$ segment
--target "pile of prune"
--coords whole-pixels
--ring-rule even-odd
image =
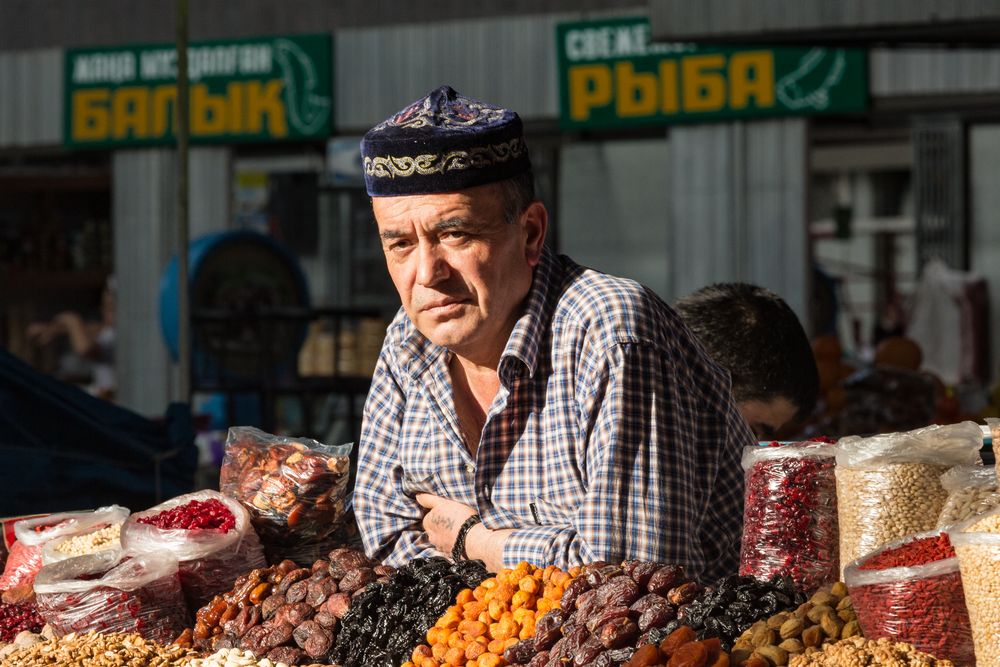
[[[700,595],[678,610],[677,619],[669,624],[659,633],[653,635],[651,643],[659,642],[681,625],[689,626],[697,632],[697,639],[720,638],[723,650],[729,651],[738,637],[756,621],[768,618],[780,612],[793,610],[806,601],[806,596],[796,590],[792,578],[775,576],[769,581],[758,580],[752,577],[732,575],[719,580],[713,585],[706,586]]]
[[[459,592],[466,588],[475,588],[490,575],[481,561],[462,561],[456,564],[440,556],[426,559],[415,559],[396,571],[387,581],[371,585],[353,600],[350,609],[343,618],[330,661],[346,667],[395,667],[406,661],[416,646],[423,642],[427,632],[454,602]]]
[[[371,560],[362,553],[349,549],[338,549],[331,552],[328,559],[318,560],[309,568],[300,568],[290,559],[272,567],[256,570],[237,579],[233,590],[215,598],[197,612],[194,632],[187,632],[175,642],[208,652],[226,648],[249,649],[255,656],[290,665],[327,662],[341,620],[346,614],[353,598],[358,598],[366,585],[387,581],[394,569]]]
[[[562,667],[566,665],[605,667],[615,667],[629,661],[637,647],[652,642],[652,635],[676,619],[679,608],[692,601],[700,591],[700,586],[688,580],[681,566],[627,560],[619,566],[600,562],[588,565],[567,587],[560,601],[561,607],[545,614],[536,622],[534,638],[521,641],[504,651],[504,659],[512,665],[529,665],[533,667]]]

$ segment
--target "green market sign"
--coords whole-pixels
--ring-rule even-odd
[[[332,127],[332,37],[318,34],[191,43],[188,49],[190,132],[192,142],[219,142],[292,140],[330,136]],[[64,144],[74,148],[168,144],[174,142],[176,96],[177,54],[173,44],[67,50],[65,60]]]
[[[563,129],[608,128],[772,116],[864,111],[867,103],[867,72],[866,51],[857,49],[736,47],[722,48],[680,43],[651,43],[648,19],[641,17],[558,24],[556,29],[560,100],[560,121]]]

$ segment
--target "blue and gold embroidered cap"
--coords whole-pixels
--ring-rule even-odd
[[[523,136],[522,122],[515,112],[462,96],[449,86],[442,86],[369,130],[360,143],[367,191],[370,196],[393,196],[449,192],[508,179],[531,170],[530,162]]]

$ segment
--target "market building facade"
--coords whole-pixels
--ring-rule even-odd
[[[641,281],[669,301],[713,281],[746,280],[776,290],[815,330],[869,328],[889,304],[912,290],[923,262],[939,256],[956,269],[972,269],[1000,285],[1000,230],[992,172],[1000,137],[994,103],[1000,90],[1000,54],[984,48],[873,47],[863,44],[805,45],[755,39],[751,48],[702,43],[662,29],[660,7],[616,1],[524,3],[519,11],[446,3],[426,11],[392,2],[298,3],[293,8],[262,0],[228,8],[192,6],[191,236],[237,228],[269,232],[293,249],[301,263],[315,304],[373,307],[389,313],[398,303],[385,274],[362,185],[357,139],[372,123],[440,84],[518,110],[524,121],[541,196],[554,216],[549,244],[582,263]],[[65,307],[97,288],[112,266],[118,283],[118,351],[119,403],[145,414],[157,414],[172,396],[176,372],[160,336],[159,287],[164,267],[176,250],[176,159],[170,131],[175,70],[173,2],[146,2],[141,20],[105,20],[134,13],[130,4],[108,0],[98,9],[73,3],[19,4],[0,32],[0,199],[6,203],[2,344],[17,351],[26,345],[19,333],[39,308]],[[841,284],[858,311],[834,323],[819,288],[831,273],[854,276]],[[60,233],[75,239],[68,249],[59,246]],[[992,310],[998,324],[997,289]]]

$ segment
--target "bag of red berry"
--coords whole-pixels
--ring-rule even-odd
[[[744,449],[742,464],[745,471],[744,531],[742,540],[740,574],[767,580],[776,575],[790,577],[798,589],[809,592],[839,580],[838,551],[839,547],[835,466],[835,447],[830,440],[814,440],[800,443],[774,443],[766,447],[748,447]]]
[[[168,644],[183,631],[188,621],[188,612],[178,576],[178,560],[170,553],[148,554],[123,553],[118,549],[68,559],[43,567],[35,581],[36,602],[40,614],[59,636],[94,631],[101,633],[137,633],[146,639]]]
[[[931,531],[917,534],[889,544],[850,563],[844,570],[844,577],[862,633],[869,638],[885,637],[913,645],[916,649],[953,662],[958,667],[975,665],[973,639],[958,559],[947,532]]]
[[[261,544],[251,525],[248,513],[238,502],[215,491],[206,490],[179,496],[143,512],[135,513],[123,524],[120,537],[123,550],[142,553],[169,553],[178,559],[181,584],[190,609],[200,608],[216,595],[230,590],[236,578],[249,571],[266,565]]]

